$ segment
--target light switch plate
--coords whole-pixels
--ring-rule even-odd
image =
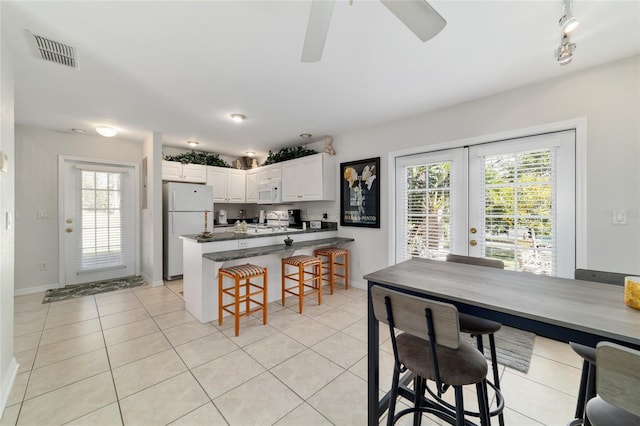
[[[8,168],[8,156],[2,151],[0,151],[0,171],[3,172],[7,172]]]
[[[627,211],[625,210],[612,210],[612,224],[617,225],[623,225],[627,224]]]

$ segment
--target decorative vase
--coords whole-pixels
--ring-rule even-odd
[[[284,241],[286,246],[291,246],[294,240],[287,236],[287,237]]]

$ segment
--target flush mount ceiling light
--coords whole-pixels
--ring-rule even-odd
[[[240,122],[244,121],[246,118],[246,116],[242,114],[234,113],[235,114],[231,114],[230,116],[232,120],[239,123]]]
[[[557,55],[557,60],[560,65],[567,65],[572,61],[573,53],[576,47],[576,43],[571,43],[567,34],[564,34],[561,40],[561,44],[556,53]]]
[[[308,133],[303,133],[299,135],[301,139],[302,138],[304,140],[310,139],[312,136],[312,134]]]
[[[118,134],[118,131],[114,128],[107,126],[100,126],[96,127],[96,132],[102,136],[105,137],[112,137]]]
[[[190,146],[194,147],[198,145],[200,143],[196,141],[187,141],[186,143]]]
[[[572,15],[572,0],[563,0],[561,16],[559,20],[559,25],[564,35],[571,32],[577,28],[579,24],[579,20]]]

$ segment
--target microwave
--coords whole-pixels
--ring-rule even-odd
[[[281,181],[268,182],[270,183],[259,184],[257,187],[257,204],[277,204],[282,202],[282,198]]]

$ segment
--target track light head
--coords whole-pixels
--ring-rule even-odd
[[[570,42],[567,34],[564,34],[561,40],[561,44],[559,48],[558,48],[556,52],[557,60],[560,65],[564,65],[569,64],[572,60],[573,53],[576,47],[576,44]]]
[[[563,0],[561,15],[559,21],[559,25],[563,34],[567,34],[570,33],[578,27],[579,21],[576,17],[572,15],[572,0]]]

